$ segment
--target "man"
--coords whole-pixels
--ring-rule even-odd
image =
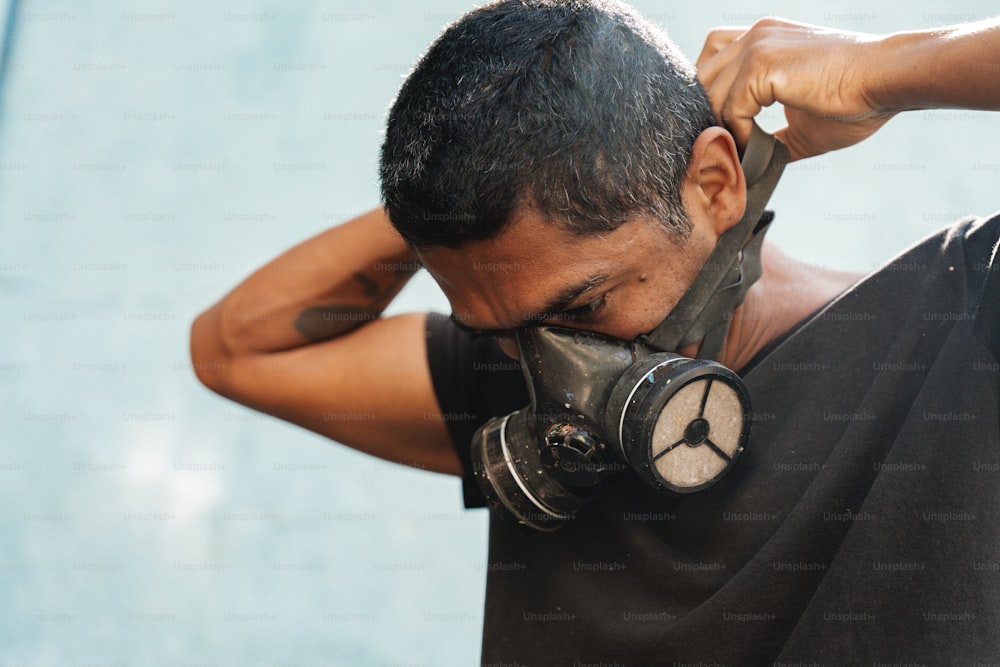
[[[464,477],[467,505],[482,504],[467,449],[477,426],[529,403],[512,336],[528,328],[551,323],[631,341],[657,327],[692,285],[718,241],[744,214],[747,184],[738,159],[760,106],[782,101],[790,124],[778,134],[795,160],[851,145],[870,135],[900,110],[938,106],[997,107],[1000,96],[987,63],[1000,61],[1000,23],[877,38],[776,21],[711,33],[697,65],[704,93],[667,40],[626,7],[613,2],[498,2],[470,13],[443,33],[404,84],[390,114],[381,167],[385,206],[307,240],[262,268],[194,322],[191,351],[202,382],[221,394],[389,460]],[[907,252],[898,262],[921,269],[858,276],[794,264],[765,242],[762,277],[732,314],[717,360],[740,373],[754,401],[752,438],[733,470],[708,490],[683,495],[658,493],[629,472],[609,476],[577,516],[553,534],[531,535],[501,521],[492,521],[483,661],[492,664],[723,664],[989,661],[999,646],[996,522],[1000,504],[993,471],[1000,470],[996,243],[1000,221],[963,221]],[[453,306],[452,320],[413,314],[380,319],[379,313],[420,266],[431,272]],[[376,415],[375,420],[325,420],[330,412]],[[697,340],[678,349],[685,357],[699,354]]]

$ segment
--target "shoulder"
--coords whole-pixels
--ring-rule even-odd
[[[929,235],[887,262],[867,276],[848,294],[853,300],[883,314],[894,324],[909,322],[925,328],[934,324],[969,326],[975,338],[995,354],[1000,348],[1000,314],[998,310],[1000,291],[1000,259],[997,248],[1000,237],[1000,213],[987,217],[967,217]]]
[[[973,333],[978,340],[997,357],[1000,353],[1000,249],[1000,212],[989,218],[969,220],[964,226],[962,233],[962,241],[967,261],[966,278],[968,298],[971,305],[970,311],[973,323]]]
[[[966,314],[968,319],[978,322],[989,310],[997,310],[997,296],[1000,292],[1000,257],[997,252],[1000,241],[1000,212],[987,217],[968,217],[940,230],[926,238],[885,266],[882,270],[916,268],[923,274],[922,279],[913,283],[913,287],[923,284],[947,284],[955,290],[949,305]]]
[[[920,286],[945,283],[966,289],[968,298],[973,299],[981,293],[990,274],[997,271],[996,247],[1000,234],[1000,212],[990,217],[967,217],[927,235],[870,273],[864,280],[893,284],[914,289]],[[912,298],[920,298],[919,294],[914,293]]]

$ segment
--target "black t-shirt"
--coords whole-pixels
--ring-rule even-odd
[[[964,221],[935,234],[866,277],[740,370],[754,405],[751,440],[737,465],[719,484],[703,492],[683,496],[658,494],[629,472],[607,479],[595,501],[555,533],[529,535],[497,518],[491,519],[482,661],[486,664],[549,665],[873,665],[884,664],[945,665],[987,663],[1000,661],[1000,266],[997,255],[1000,216],[991,219]],[[435,389],[457,449],[468,469],[471,434],[488,417],[507,413],[529,403],[520,371],[489,339],[471,339],[441,317],[428,319],[428,352]],[[483,502],[468,473],[465,484],[467,507]]]

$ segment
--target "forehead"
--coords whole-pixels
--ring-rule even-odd
[[[573,279],[566,274],[580,273],[572,266],[575,253],[569,235],[555,224],[532,217],[516,219],[493,239],[469,242],[457,248],[436,247],[417,252],[421,261],[445,293],[457,318],[477,328],[506,328],[514,326],[519,311],[527,311],[533,303],[544,301],[548,294],[557,289],[568,279]]]
[[[576,238],[555,222],[548,221],[535,214],[517,215],[498,235],[489,239],[467,242],[455,248],[437,246],[418,252],[423,264],[444,289],[454,289],[475,285],[518,280],[537,271],[539,266],[547,266],[551,272],[554,257],[567,258],[572,252],[571,246]]]
[[[576,288],[613,282],[640,261],[651,245],[670,244],[666,233],[651,234],[646,221],[629,221],[610,233],[577,235],[567,231],[557,222],[548,221],[536,214],[523,214],[514,219],[496,238],[468,243],[456,248],[437,247],[419,252],[420,259],[447,296],[457,319],[471,327],[479,329],[513,329],[542,312],[561,296],[581,292],[581,300],[587,292]]]

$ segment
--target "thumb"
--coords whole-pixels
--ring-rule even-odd
[[[825,151],[818,151],[809,149],[800,138],[799,134],[788,126],[786,126],[777,131],[773,135],[789,149],[789,162],[793,162],[799,160],[816,155]]]

